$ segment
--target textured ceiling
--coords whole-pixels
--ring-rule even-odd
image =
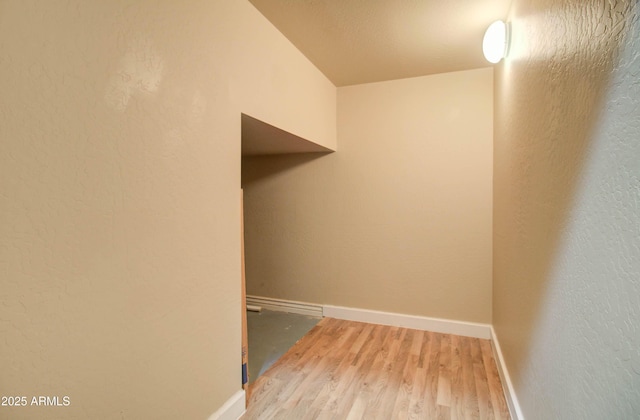
[[[489,65],[482,55],[482,38],[485,30],[492,21],[506,18],[511,0],[249,0],[270,21],[337,86],[342,86],[484,67]]]

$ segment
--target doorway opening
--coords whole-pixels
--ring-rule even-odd
[[[269,296],[253,296],[253,290],[257,284],[265,285],[259,270],[252,269],[254,262],[260,258],[260,250],[253,246],[252,237],[262,234],[261,223],[254,215],[260,212],[261,204],[260,194],[254,194],[254,188],[274,175],[323,156],[334,151],[324,147],[248,115],[242,113],[241,118],[242,147],[241,164],[241,187],[243,191],[243,230],[242,234],[243,270],[243,364],[248,361],[248,367],[243,365],[243,388],[248,389],[244,382],[251,384],[282,356],[292,346],[321,320],[321,311],[313,313],[295,313],[283,308],[264,308],[258,312],[253,304],[248,306],[255,311],[246,311],[246,297],[255,298],[278,299],[277,291],[268,292]],[[248,357],[244,358],[248,349]]]

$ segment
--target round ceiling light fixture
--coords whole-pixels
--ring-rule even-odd
[[[486,59],[492,63],[497,63],[506,56],[508,44],[507,24],[501,20],[497,20],[490,25],[486,31],[483,40],[483,52]]]

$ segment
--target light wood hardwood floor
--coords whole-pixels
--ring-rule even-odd
[[[489,340],[485,340],[409,329],[325,318],[250,386],[248,408],[242,419],[469,419],[510,419]]]

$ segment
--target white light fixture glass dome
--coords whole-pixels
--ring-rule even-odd
[[[498,63],[506,55],[507,47],[507,27],[504,21],[498,20],[491,24],[486,31],[483,40],[483,52],[486,59],[492,63]]]

